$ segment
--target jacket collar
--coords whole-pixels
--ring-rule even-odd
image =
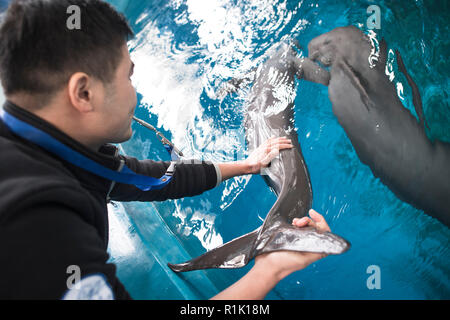
[[[110,144],[106,144],[100,147],[100,148],[97,152],[90,149],[78,142],[48,122],[7,100],[4,105],[4,110],[20,120],[21,120],[49,134],[72,149],[93,160],[113,170],[117,170],[121,164],[120,159],[116,156],[118,152],[117,148]]]

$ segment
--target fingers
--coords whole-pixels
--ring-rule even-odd
[[[273,149],[269,151],[261,161],[262,166],[267,166],[279,153],[279,151],[277,149]]]
[[[272,137],[266,141],[265,145],[264,154],[265,152],[264,157],[261,161],[262,166],[267,166],[273,159],[279,155],[280,150],[289,149],[293,148],[292,140],[287,138],[288,137],[277,137],[279,138]]]
[[[294,226],[301,227],[310,226],[315,228],[320,231],[325,232],[331,232],[331,230],[323,216],[315,211],[316,210],[311,209],[309,212],[310,218],[306,216],[301,218],[295,218],[292,223]]]
[[[274,146],[283,144],[288,145],[292,145],[292,140],[285,136],[286,137],[273,137],[269,138],[266,142],[268,146]]]
[[[310,219],[307,217],[303,217],[301,218],[294,218],[292,224],[297,227],[303,227],[307,226],[311,223],[312,223],[311,219]]]

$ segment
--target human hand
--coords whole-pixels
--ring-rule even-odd
[[[261,267],[264,270],[271,273],[279,281],[288,275],[294,272],[305,268],[312,263],[328,255],[325,254],[305,252],[283,251],[277,251],[260,255],[255,258],[255,266]],[[293,220],[292,224],[297,227],[302,227],[311,226],[322,232],[331,232],[330,228],[322,215],[311,209],[309,212],[310,217],[296,218]]]
[[[310,264],[326,256],[325,254],[286,251],[278,251],[260,255],[255,258],[255,264],[251,270],[243,277],[238,281],[211,299],[224,300],[236,299],[240,300],[263,299],[270,290],[272,290],[281,279],[293,272],[304,268]],[[322,232],[331,231],[323,216],[311,209],[309,213],[312,218],[306,217],[299,219],[293,219],[292,225],[299,227],[311,226]]]
[[[267,167],[273,159],[279,155],[280,150],[293,148],[292,141],[286,137],[279,137],[277,138],[273,137],[270,138],[253,151],[250,155],[244,162],[249,171],[250,174],[259,174],[262,168]]]

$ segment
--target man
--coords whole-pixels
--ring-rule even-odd
[[[114,265],[107,263],[108,228],[107,201],[157,201],[197,195],[216,186],[222,181],[237,175],[259,173],[281,150],[293,147],[286,138],[273,138],[262,145],[245,160],[231,163],[213,164],[208,162],[178,163],[174,173],[168,172],[170,162],[141,161],[120,155],[111,143],[122,143],[132,136],[131,122],[137,102],[135,90],[130,79],[134,68],[125,43],[132,33],[124,17],[102,0],[14,0],[9,6],[0,29],[0,78],[7,99],[0,123],[0,195],[0,299],[27,298],[50,299],[92,298],[96,297],[122,299],[131,297],[117,278]],[[321,254],[282,252],[275,252],[257,257],[253,268],[238,282],[213,298],[219,299],[261,299],[285,276],[321,258]],[[310,218],[296,219],[293,223],[299,227],[310,225],[322,230],[330,230],[322,216],[312,210]],[[81,29],[70,30],[66,27],[67,9],[72,4],[81,8]],[[78,266],[81,272],[81,280],[74,286],[69,282],[67,271],[69,266]],[[161,189],[149,189],[146,181],[151,177],[156,181],[166,173],[168,179]],[[137,177],[144,183],[126,183]],[[124,174],[124,167],[131,169]]]

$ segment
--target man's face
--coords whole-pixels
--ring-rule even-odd
[[[109,143],[120,143],[129,140],[132,134],[131,124],[137,102],[136,91],[132,84],[131,78],[135,64],[131,61],[127,46],[125,43],[122,47],[122,59],[116,71],[115,77],[110,85],[105,85],[105,94],[102,105],[99,111],[101,115],[101,125],[103,127],[105,138]]]

